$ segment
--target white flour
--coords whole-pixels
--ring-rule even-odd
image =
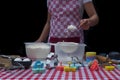
[[[26,46],[26,53],[29,58],[37,59],[41,59],[46,58],[48,54],[50,51],[50,46],[46,44],[29,44],[27,45]]]

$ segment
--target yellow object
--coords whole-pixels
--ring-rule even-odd
[[[73,67],[65,66],[64,69],[65,72],[71,72],[69,71],[75,72],[76,71],[76,67]]]
[[[71,64],[73,62],[69,61],[68,64]]]
[[[71,64],[73,63],[70,61],[68,63],[70,68],[70,64]]]
[[[116,68],[113,66],[105,66],[105,69],[109,71],[114,70]]]
[[[96,58],[96,52],[86,52],[86,62],[88,63],[92,61]]]
[[[65,72],[70,72],[70,67],[69,66],[65,66],[64,69]]]
[[[96,56],[96,52],[86,52],[86,56]]]

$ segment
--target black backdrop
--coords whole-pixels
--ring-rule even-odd
[[[6,1],[7,0],[0,2],[2,3],[1,12],[1,18],[0,37],[0,53],[5,54],[19,54],[23,56],[25,56],[25,51],[24,42],[32,42],[36,40],[39,36],[42,30],[44,25],[47,18],[47,13],[46,0],[18,0]],[[95,7],[100,18],[100,20],[99,24],[92,28],[88,31],[85,31],[86,35],[85,34],[86,38],[85,37],[86,42],[85,43],[87,44],[86,51],[108,52],[113,51],[120,51],[120,47],[119,42],[120,41],[119,37],[120,32],[118,28],[119,28],[119,20],[116,19],[119,19],[119,15],[118,11],[120,11],[116,8],[120,8],[115,3],[111,1],[107,2],[106,0],[93,0]],[[84,17],[86,17],[86,14],[84,14]]]

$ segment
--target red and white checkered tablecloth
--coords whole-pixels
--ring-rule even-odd
[[[59,71],[55,70],[57,69],[46,70],[46,72],[41,74],[40,73],[36,74],[33,74],[32,70],[31,69],[23,70],[14,70],[7,72],[9,71],[4,71],[2,68],[0,71],[0,80],[120,80],[120,70],[116,69],[112,71],[107,71],[103,68],[101,68],[97,71],[89,71],[91,70],[87,67],[81,67],[80,69],[75,72],[71,72]]]

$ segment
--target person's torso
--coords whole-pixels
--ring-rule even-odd
[[[57,38],[66,37],[81,37],[82,39],[83,35],[83,31],[82,29],[74,31],[75,32],[66,32],[65,30],[67,29],[68,25],[73,25],[77,27],[79,27],[80,23],[80,19],[82,18],[82,11],[83,7],[82,6],[82,1],[84,0],[48,0],[48,10],[51,15],[50,26],[51,27],[50,32],[50,36],[53,37],[59,37]]]

